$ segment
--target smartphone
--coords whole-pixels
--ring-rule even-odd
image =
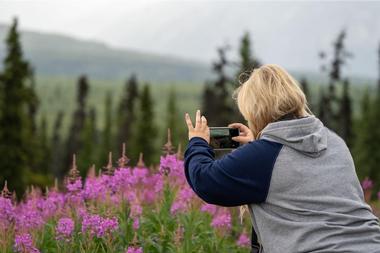
[[[239,136],[239,129],[235,128],[223,127],[210,127],[210,145],[213,149],[218,150],[222,150],[235,149],[239,146],[239,142],[234,141],[233,142],[232,137],[237,136]]]

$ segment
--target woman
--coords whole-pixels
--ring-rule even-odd
[[[199,197],[209,203],[224,206],[232,206],[249,205],[252,222],[262,248],[260,252],[271,253],[322,252],[380,252],[380,228],[378,219],[372,213],[371,209],[364,201],[363,192],[357,177],[353,161],[345,142],[333,132],[325,127],[320,120],[309,112],[305,96],[295,79],[282,68],[275,65],[266,65],[254,70],[247,81],[236,91],[238,108],[248,123],[248,127],[238,123],[231,124],[230,127],[239,128],[241,134],[234,139],[244,145],[218,160],[214,160],[214,153],[208,144],[210,137],[206,118],[197,111],[194,127],[188,113],[185,117],[189,132],[189,142],[185,155],[185,172],[188,183]]]

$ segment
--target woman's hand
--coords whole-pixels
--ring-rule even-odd
[[[207,141],[208,144],[210,141],[210,133],[206,118],[203,115],[201,118],[201,115],[200,110],[197,110],[196,115],[195,126],[194,128],[192,122],[188,113],[185,114],[185,120],[188,127],[189,134],[189,140],[194,137],[198,137],[202,138]]]
[[[254,137],[252,132],[248,127],[243,124],[239,123],[233,123],[228,126],[228,127],[232,128],[236,128],[239,129],[240,134],[238,135],[240,136],[232,137],[232,141],[233,140],[242,144],[245,144],[249,142],[254,140]]]

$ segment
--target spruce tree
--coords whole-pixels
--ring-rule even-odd
[[[78,159],[77,157],[79,171],[81,172],[82,177],[85,177],[90,166],[94,163],[97,156],[97,147],[99,147],[98,138],[98,134],[96,124],[96,110],[92,107],[89,111],[87,116],[85,120],[85,124],[83,129],[83,133],[81,137],[82,139],[82,148],[78,152]]]
[[[105,112],[104,127],[101,136],[101,146],[99,155],[100,161],[99,159],[99,164],[101,165],[105,164],[108,159],[108,156],[109,152],[113,152],[116,148],[118,150],[122,147],[114,147],[113,142],[113,133],[112,124],[113,120],[112,113],[112,96],[111,92],[107,92],[106,96],[105,97]]]
[[[155,145],[157,134],[157,129],[154,120],[153,101],[151,96],[149,84],[145,84],[143,88],[141,94],[139,98],[139,111],[138,118],[136,124],[136,135],[135,144],[133,147],[133,156],[131,157],[132,161],[137,161],[138,156],[139,152],[143,152],[145,164],[149,166],[154,162],[155,154]]]
[[[173,144],[173,145],[177,145],[179,139],[182,134],[179,127],[178,122],[182,123],[179,116],[177,108],[178,108],[177,102],[176,99],[176,93],[174,89],[175,88],[171,88],[167,102],[166,124],[166,130],[165,128],[163,132],[164,132],[163,137],[164,135],[164,142],[162,143],[166,143],[167,139],[167,129],[170,128],[171,132],[171,140]]]
[[[16,190],[19,197],[24,189],[24,183],[26,182],[25,173],[31,169],[29,158],[33,155],[28,152],[32,152],[28,145],[29,143],[30,132],[26,109],[28,104],[30,94],[25,84],[30,77],[31,69],[27,61],[24,60],[19,36],[17,29],[18,23],[16,18],[9,30],[6,40],[6,56],[3,63],[3,71],[0,78],[0,93],[1,99],[0,122],[0,153],[2,157],[0,160],[0,184],[4,184],[7,179],[9,188]]]
[[[119,151],[121,149],[122,143],[126,143],[126,154],[130,153],[133,148],[130,144],[134,142],[132,138],[134,134],[133,133],[134,124],[136,120],[136,105],[138,98],[138,83],[136,75],[133,74],[130,78],[126,83],[124,91],[118,109],[118,130],[116,143]]]
[[[45,115],[43,115],[41,119],[41,121],[40,125],[38,129],[38,135],[37,135],[39,143],[39,150],[41,151],[41,155],[39,159],[38,165],[39,171],[45,175],[46,175],[50,174],[49,167],[50,161],[50,157],[51,153],[47,130],[47,121]]]
[[[301,78],[300,83],[302,89],[305,95],[307,100],[309,102],[309,106],[311,109],[311,98],[309,89],[309,85],[307,79],[305,78]]]
[[[322,87],[321,85],[320,90],[318,105],[318,117],[322,122],[326,122],[329,120],[327,120],[329,113],[327,112],[329,109],[329,107],[325,105],[329,105],[330,103],[329,98],[330,100],[330,96],[326,95],[325,87]]]
[[[30,73],[29,81],[27,83],[27,100],[28,122],[28,136],[29,134],[28,142],[29,140],[28,146],[29,150],[28,153],[29,155],[28,160],[32,170],[34,174],[39,175],[31,178],[40,179],[36,181],[34,180],[27,182],[27,184],[31,184],[38,185],[42,187],[44,186],[48,179],[47,176],[48,167],[44,167],[47,161],[46,159],[47,151],[43,145],[42,141],[46,141],[46,139],[40,139],[45,137],[43,131],[46,131],[48,129],[38,129],[37,124],[37,115],[40,102],[38,98],[35,89],[35,85],[34,72],[31,68]],[[43,121],[41,122],[40,127],[46,127],[46,118],[43,117]]]
[[[226,56],[226,52],[228,49],[228,47],[223,47],[218,49],[219,60],[213,63],[213,70],[217,76],[216,80],[212,82],[207,82],[205,86],[202,105],[203,105],[202,112],[206,117],[208,121],[209,126],[226,126],[230,123],[233,116],[234,110],[232,106],[232,99],[229,87],[231,82],[230,78],[228,77],[226,71],[226,67],[230,64]]]
[[[361,100],[360,111],[360,117],[355,125],[356,139],[355,137],[354,154],[355,162],[357,173],[360,179],[362,179],[369,176],[371,170],[372,152],[372,140],[371,117],[371,103],[368,89],[367,88]]]
[[[342,30],[338,35],[336,40],[333,45],[333,56],[331,60],[329,68],[324,67],[323,69],[328,70],[329,81],[328,86],[328,92],[325,99],[325,104],[323,105],[325,114],[323,123],[328,127],[337,132],[338,132],[341,127],[340,123],[342,122],[339,108],[341,103],[339,96],[338,96],[336,87],[342,80],[342,68],[346,63],[347,59],[351,57],[351,53],[347,51],[345,46],[344,41],[346,37],[346,31]],[[320,55],[322,59],[325,58],[326,53],[321,53]]]
[[[261,64],[259,60],[255,57],[254,56],[252,50],[252,46],[249,32],[246,32],[243,36],[240,43],[239,54],[240,57],[239,68],[237,75],[238,79],[243,72],[245,76],[249,76],[251,72],[252,72],[254,68],[258,68]],[[238,82],[234,82],[236,88],[237,87],[241,84]]]
[[[380,172],[379,168],[380,160],[380,151],[379,147],[380,139],[380,126],[379,128],[380,122],[380,85],[377,85],[377,92],[375,92],[376,95],[373,101],[371,108],[370,129],[371,137],[371,146],[369,151],[371,155],[371,161],[369,161],[370,165],[371,165],[369,174],[370,178],[374,180],[377,191],[380,189]],[[379,71],[378,75],[378,83],[380,84],[380,49],[379,47],[378,62],[379,66],[378,67]]]
[[[53,131],[51,141],[51,151],[50,172],[53,174],[54,178],[63,178],[64,174],[63,164],[64,158],[64,154],[63,143],[61,135],[61,131],[64,114],[62,111],[59,111],[56,116],[53,127]]]
[[[339,113],[341,122],[340,123],[339,135],[345,140],[348,147],[352,147],[352,143],[353,133],[352,128],[353,124],[352,117],[352,101],[349,92],[349,80],[345,79],[343,83],[343,92],[342,97],[340,101],[340,111]]]
[[[214,117],[215,113],[217,113],[217,108],[218,106],[216,101],[216,95],[214,92],[214,86],[212,82],[208,81],[207,81],[205,85],[204,90],[202,96],[202,112],[206,117],[208,121],[208,125],[211,126],[215,126],[215,122]]]
[[[83,146],[83,130],[85,125],[87,113],[86,115],[86,102],[89,89],[88,81],[86,76],[81,76],[78,81],[77,88],[77,107],[73,114],[72,119],[71,125],[68,137],[66,143],[66,149],[64,162],[65,170],[69,169],[72,159],[73,154],[78,153]]]

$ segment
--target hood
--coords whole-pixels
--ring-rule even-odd
[[[284,145],[292,148],[308,156],[315,157],[320,156],[321,152],[327,148],[327,138],[328,130],[319,119],[314,116],[307,116],[307,117],[296,119],[279,121],[268,124],[262,131],[260,139],[266,139],[275,141]]]

